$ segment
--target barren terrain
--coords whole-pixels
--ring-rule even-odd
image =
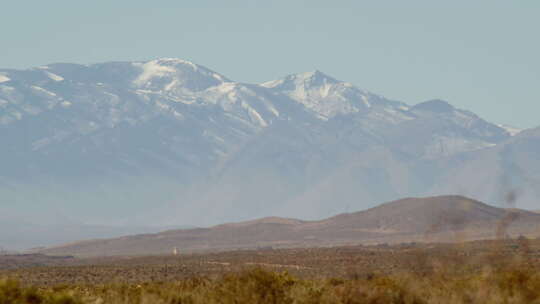
[[[308,278],[366,276],[373,274],[413,273],[418,274],[432,272],[437,265],[459,265],[459,269],[480,270],[487,266],[501,266],[517,259],[525,261],[533,267],[540,267],[540,240],[501,240],[430,244],[413,243],[396,245],[362,246],[348,246],[329,248],[315,248],[240,250],[216,253],[144,256],[135,257],[123,256],[87,258],[49,257],[38,255],[27,255],[19,257],[18,267],[12,267],[13,256],[0,257],[0,276],[16,278],[26,284],[38,286],[48,286],[64,284],[138,283],[152,281],[174,281],[188,278],[214,276],[243,270],[247,268],[260,267],[277,271],[286,271],[299,276]]]
[[[50,255],[72,255],[80,257],[112,256],[125,255],[133,256],[142,255],[170,254],[175,246],[185,253],[265,248],[301,248],[355,245],[395,244],[413,242],[431,243],[436,242],[459,242],[477,240],[498,239],[523,235],[532,238],[540,237],[540,214],[525,210],[497,208],[462,196],[440,196],[425,198],[409,198],[391,202],[360,212],[341,214],[324,220],[310,221],[271,217],[246,222],[225,224],[207,228],[172,230],[154,234],[137,235],[111,239],[83,241],[44,249],[36,251]]]

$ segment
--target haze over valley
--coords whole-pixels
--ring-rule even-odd
[[[170,254],[172,248],[179,248],[184,254],[189,253],[253,249],[304,248],[367,245],[388,245],[439,242],[453,243],[480,240],[498,240],[521,237],[540,238],[540,214],[522,210],[497,208],[461,196],[439,196],[427,198],[409,198],[386,203],[364,211],[341,214],[326,219],[315,221],[305,221],[287,218],[270,217],[244,222],[223,224],[208,228],[170,230],[154,234],[143,234],[112,239],[83,241],[38,250],[34,251],[51,255],[86,257],[111,256],[158,255]]]
[[[24,70],[0,69],[0,136],[4,148],[0,150],[0,218],[2,222],[0,245],[11,243],[17,249],[56,244],[80,239],[110,237],[188,226],[203,227],[272,216],[310,220],[319,220],[342,213],[364,210],[385,202],[407,197],[422,197],[438,195],[461,195],[502,208],[538,209],[540,193],[540,128],[521,130],[490,122],[467,110],[456,108],[446,101],[435,99],[413,105],[389,99],[318,71],[287,75],[280,79],[257,84],[236,82],[225,75],[189,61],[173,58],[162,58],[148,61],[102,63],[87,65],[59,63]],[[39,237],[33,232],[32,225],[38,225]],[[65,236],[59,237],[58,231],[71,231]]]

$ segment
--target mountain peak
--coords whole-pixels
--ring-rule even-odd
[[[190,61],[178,58],[174,58],[162,57],[164,58],[159,58],[145,62],[147,63],[151,62],[162,66],[166,66],[177,67],[184,66],[192,69],[195,71],[203,67],[196,64]]]
[[[289,75],[282,79],[278,80],[270,81],[262,84],[262,86],[269,88],[278,88],[288,90],[293,90],[299,87],[309,88],[312,87],[318,87],[330,84],[337,84],[341,82],[332,77],[318,70],[313,71],[294,74]]]
[[[6,82],[11,80],[6,74],[2,73],[0,73],[0,83]]]
[[[134,66],[141,69],[141,72],[133,82],[138,87],[146,88],[163,89],[167,91],[176,88],[182,87],[194,91],[203,90],[212,86],[218,85],[224,82],[231,82],[227,78],[207,68],[186,60],[175,58],[159,58],[153,60],[142,62],[133,62]]]
[[[384,105],[385,108],[401,109],[406,105],[402,103],[388,100],[383,97],[358,88],[351,83],[338,80],[318,70],[313,71],[289,75],[282,79],[263,83],[261,86],[271,89],[284,94],[296,101],[302,104],[307,108],[317,113],[319,118],[324,119],[328,119],[340,115],[362,112],[367,112],[373,106]]]
[[[334,82],[339,82],[334,78],[324,73],[319,70],[315,70],[313,71],[301,73],[294,75],[295,74],[291,75],[299,79],[310,80],[312,81],[317,80],[324,80]]]
[[[505,130],[509,135],[514,136],[522,132],[523,130],[523,129],[508,125],[504,124],[497,124],[497,126]]]
[[[432,100],[426,101],[418,104],[413,107],[412,106],[412,110],[420,110],[433,112],[442,113],[446,113],[454,111],[455,109],[451,104],[446,101],[438,99],[434,99]]]

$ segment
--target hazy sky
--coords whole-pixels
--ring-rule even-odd
[[[0,14],[0,68],[25,68],[56,62],[92,63],[115,60],[142,60],[160,57],[177,57],[190,60],[215,70],[237,81],[260,82],[279,78],[287,74],[318,69],[339,79],[351,82],[364,89],[411,104],[434,98],[444,99],[459,107],[471,110],[491,121],[526,127],[540,126],[540,1],[536,0],[399,1],[375,0],[368,1],[268,0],[126,1],[95,0],[91,1],[56,0],[52,1],[4,1]]]

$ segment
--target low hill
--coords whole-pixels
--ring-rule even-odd
[[[225,224],[207,228],[172,230],[154,234],[145,234],[112,239],[84,241],[46,249],[39,251],[44,254],[86,256],[166,254],[172,252],[172,247],[177,247],[183,252],[215,250],[229,250],[243,248],[278,247],[304,247],[327,246],[350,244],[369,244],[415,242],[445,242],[512,237],[523,235],[534,237],[540,236],[540,214],[523,210],[498,208],[460,196],[440,196],[425,198],[408,198],[383,204],[377,207],[363,211],[338,215],[327,219],[316,221],[308,221],[271,217],[246,222]]]

